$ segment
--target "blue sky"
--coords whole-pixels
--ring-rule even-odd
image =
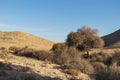
[[[120,0],[0,0],[0,31],[21,31],[33,34],[50,40],[58,42],[65,41],[67,34],[72,31],[75,31],[82,26],[87,25],[91,27],[91,28],[95,28],[99,30],[99,35],[103,36],[104,35],[108,34],[115,31],[116,30],[120,29]]]

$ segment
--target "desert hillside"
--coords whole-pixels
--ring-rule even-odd
[[[120,48],[93,48],[88,50],[88,47],[82,47],[86,50],[81,50],[76,47],[77,46],[71,47],[68,46],[63,43],[56,43],[40,38],[27,33],[19,32],[0,32],[0,80],[119,80],[120,78]],[[116,45],[116,41],[120,41],[118,30],[118,31],[109,36],[103,37],[106,41],[108,40],[109,44],[113,44],[107,46],[111,46]],[[54,44],[54,45],[51,51],[46,51],[51,48],[53,44]],[[12,46],[15,48],[10,48],[8,47]],[[87,38],[84,40],[87,41]],[[104,43],[108,44],[107,42]],[[87,48],[88,51],[86,51]],[[24,47],[27,46],[29,47]],[[38,49],[40,50],[35,50]]]
[[[105,43],[105,47],[120,47],[120,29],[112,33],[102,37],[104,39]]]
[[[0,32],[0,47],[4,47],[9,48],[11,46],[22,47],[29,46],[29,48],[38,49],[45,50],[49,50],[52,46],[54,43],[54,42],[48,40],[35,36],[32,35],[27,33],[21,32],[16,32],[18,31],[14,32]]]
[[[90,80],[90,78],[87,74],[81,73],[80,72],[78,76],[73,76],[69,74],[65,74],[60,67],[60,65],[50,63],[49,61],[43,61],[37,60],[30,58],[23,57],[17,56],[14,55],[9,53],[9,51],[4,50],[0,50],[0,80]],[[74,79],[75,78],[77,79]]]

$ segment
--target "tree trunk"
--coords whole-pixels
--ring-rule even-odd
[[[86,51],[87,53],[87,57],[91,56],[90,55],[88,50]]]

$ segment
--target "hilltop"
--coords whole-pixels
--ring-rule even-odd
[[[52,46],[54,43],[54,42],[41,38],[24,32],[14,31],[16,32],[0,32],[0,47],[2,47],[9,48],[10,46],[23,47],[28,46],[30,48],[44,50],[49,50]]]
[[[105,47],[115,47],[113,48],[118,47],[120,47],[120,29],[112,33],[102,37],[105,43]]]

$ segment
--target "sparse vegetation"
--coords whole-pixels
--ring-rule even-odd
[[[120,67],[116,66],[112,66],[110,67],[105,69],[101,69],[96,75],[96,80],[119,80],[120,78]]]
[[[93,67],[94,67],[96,72],[104,69],[107,67],[103,62],[92,62]]]
[[[88,74],[90,74],[94,73],[94,69],[92,65],[87,61],[83,59],[79,58],[77,58],[73,60],[69,63],[69,68],[72,68],[77,69],[81,72]]]
[[[55,44],[54,44],[51,50],[55,53],[58,53],[56,52],[61,51],[61,54],[67,47],[65,43],[57,43]]]
[[[73,47],[68,47],[70,48],[67,48],[63,51],[62,52],[58,50],[59,51],[54,52],[54,58],[53,56],[54,60],[53,58],[54,61],[52,62],[56,62],[55,63],[64,65],[65,64],[69,64],[70,61],[78,56],[79,54],[78,55],[78,50],[77,49]]]
[[[67,69],[65,73],[69,73],[68,74],[77,76],[79,74],[79,70],[75,69]]]
[[[9,50],[12,51],[17,51],[21,49],[21,48],[16,46],[13,46],[9,47]]]
[[[0,50],[5,50],[6,48],[5,47],[1,47]]]
[[[89,58],[91,62],[97,62],[95,61],[99,62],[102,62],[106,64],[111,64],[111,56],[108,54],[101,52],[97,52],[99,53],[95,53],[91,54]]]
[[[29,65],[31,65],[35,67],[46,67],[49,65],[45,62],[55,63],[53,64],[58,64],[61,71],[62,71],[67,75],[69,75],[73,77],[78,76],[82,73],[87,75],[89,76],[94,75],[96,80],[118,80],[120,79],[119,74],[120,76],[120,52],[116,50],[115,53],[113,53],[114,51],[109,54],[105,52],[102,52],[102,48],[104,45],[104,41],[98,36],[97,31],[96,29],[92,29],[88,27],[84,26],[76,31],[77,32],[72,32],[68,34],[67,38],[65,43],[55,43],[49,51],[45,50],[36,50],[32,48],[27,47],[23,47],[11,46],[7,51],[7,48],[3,47],[0,48],[0,57],[2,60],[0,61],[4,61],[6,58],[8,62],[5,63],[1,62],[0,63],[0,76],[6,76],[7,74],[5,70],[10,70],[23,73],[31,71],[32,70],[28,67],[25,67],[17,65],[13,65],[10,63],[8,63],[10,59],[8,54],[11,53],[13,53],[16,57],[16,55],[19,56],[28,57],[33,59],[40,60],[44,61],[45,65],[43,64],[41,65],[37,64],[37,65],[31,62]],[[24,77],[24,80],[28,80],[33,79],[31,80],[36,80],[35,76],[31,75]],[[94,48],[93,50],[97,48],[100,50],[95,52],[90,49]],[[13,78],[14,77],[9,78],[12,80]],[[28,65],[29,64],[27,62],[26,65]],[[56,73],[54,72],[54,74],[58,74]],[[40,71],[36,71],[39,72],[40,74]],[[74,79],[76,80],[76,78]]]
[[[47,51],[43,50],[38,50],[40,51],[29,48],[22,48],[20,49],[15,51],[12,53],[19,56],[23,56],[33,58],[39,60],[45,60],[52,61],[53,57],[53,53],[51,53]]]
[[[70,56],[65,52],[62,53],[58,55],[59,54],[55,54],[53,58],[53,62],[61,65],[68,64],[70,60]]]
[[[119,65],[120,67],[120,52],[115,52],[113,55],[112,60],[112,64],[116,63],[118,67]]]

